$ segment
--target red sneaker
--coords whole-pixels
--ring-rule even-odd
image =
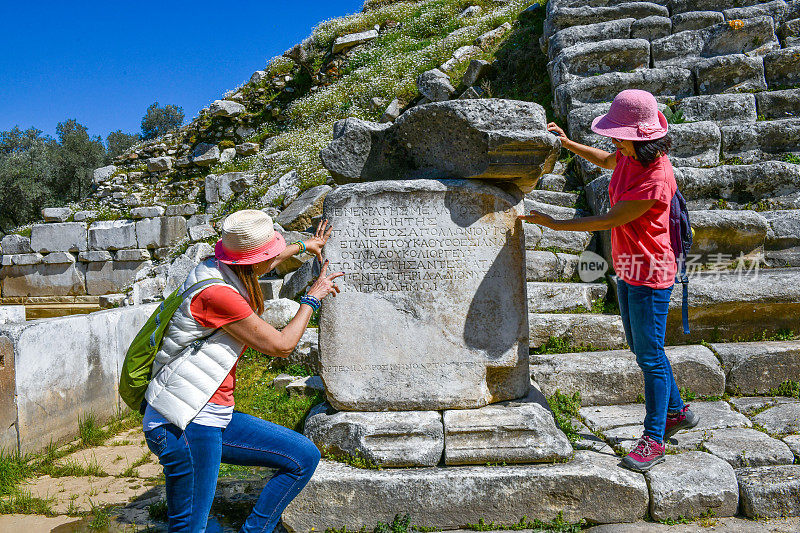
[[[668,413],[666,423],[665,432],[664,436],[665,440],[671,437],[676,433],[681,430],[694,428],[699,422],[699,416],[692,412],[687,404],[680,412],[673,414]]]
[[[645,434],[637,442],[633,450],[623,458],[622,465],[627,468],[637,472],[643,472],[647,471],[653,466],[664,461],[665,450],[665,446]]]

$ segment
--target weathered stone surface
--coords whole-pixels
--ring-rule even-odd
[[[698,210],[691,211],[690,218],[694,232],[691,253],[701,255],[700,262],[709,262],[710,255],[722,253],[737,256],[741,253],[748,255],[763,250],[764,242],[768,228],[767,220],[760,214],[751,210]]]
[[[746,516],[752,518],[762,518],[800,515],[800,465],[778,465],[739,469],[736,473],[739,485],[742,513]]]
[[[0,324],[4,324],[16,322],[23,322],[26,320],[25,307],[24,305],[0,305]]]
[[[324,251],[332,272],[341,271],[348,273],[339,284],[342,294],[324,301],[320,322],[320,341],[322,348],[322,376],[326,382],[329,402],[340,410],[419,410],[478,407],[498,401],[517,398],[528,392],[523,234],[517,220],[522,200],[493,186],[475,181],[451,180],[409,180],[345,185],[330,192],[325,201],[324,216],[335,228]],[[361,317],[365,308],[375,320],[351,320],[356,313]],[[402,228],[395,226],[396,215],[406,221]]]
[[[159,217],[141,220],[137,221],[135,231],[138,248],[158,248],[171,246],[176,244],[187,236],[187,227],[186,220],[182,217],[176,216],[174,217]]]
[[[675,175],[679,187],[687,199],[702,198],[723,198],[729,200],[744,202],[788,194],[800,188],[800,166],[778,161],[772,161],[749,165],[724,165],[708,169],[692,168],[681,168]]]
[[[148,261],[151,257],[149,251],[145,249],[132,249],[130,250],[120,250],[116,252],[115,257],[116,261]]]
[[[199,225],[193,226],[188,229],[189,237],[191,242],[203,241],[210,238],[216,237],[217,233],[215,229],[209,224],[201,224]]]
[[[206,201],[210,203],[222,202],[231,198],[234,194],[233,186],[235,187],[234,183],[242,182],[252,184],[255,178],[253,174],[238,172],[230,172],[221,175],[209,174],[205,179],[205,193]]]
[[[540,203],[548,203],[554,205],[563,207],[574,208],[579,199],[579,193],[571,192],[554,191],[546,190],[536,190],[526,193],[525,198]]]
[[[669,155],[671,162],[674,166],[687,167],[704,167],[715,166],[719,164],[719,159],[721,140],[720,128],[713,122],[709,121],[691,123],[671,124],[669,129],[673,139],[674,143]]]
[[[784,442],[772,438],[758,430],[746,428],[713,429],[710,436],[703,443],[703,447],[710,453],[726,461],[735,468],[785,464],[792,464],[795,456]]]
[[[759,397],[732,397],[729,401],[736,410],[746,415],[751,416],[769,407],[794,402],[795,400],[790,398],[777,396],[761,396]]]
[[[759,93],[755,95],[748,93],[740,94],[719,94],[688,97],[681,100],[678,104],[678,108],[682,113],[684,119],[691,122],[704,121],[714,121],[721,124],[732,123],[755,122],[757,119],[756,100],[760,94],[772,94],[770,93]]]
[[[437,178],[480,178],[514,180],[527,179],[534,182],[541,174],[551,171],[560,147],[560,141],[545,130],[545,113],[538,104],[508,100],[481,99],[477,100],[454,100],[417,106],[405,112],[390,126],[352,119],[336,122],[333,141],[320,152],[321,159],[338,183],[420,177]]]
[[[794,456],[800,459],[800,434],[796,435],[791,435],[787,436],[782,439],[784,443],[788,445]]]
[[[774,20],[768,16],[743,20],[741,26],[733,26],[727,23],[723,23],[697,30],[687,30],[652,42],[653,66],[657,68],[668,66],[681,66],[698,58],[707,58],[732,54],[744,54],[748,56],[759,56],[780,47],[775,33]]]
[[[296,170],[292,170],[282,175],[275,183],[273,183],[269,188],[264,196],[260,199],[261,205],[287,207],[295,199],[300,195],[300,179]]]
[[[102,183],[108,180],[116,171],[117,167],[113,165],[109,165],[93,170],[93,182],[97,184]]]
[[[207,143],[200,143],[195,148],[192,154],[192,162],[197,165],[202,166],[208,166],[217,162],[220,157],[220,149],[215,145]]]
[[[474,44],[485,50],[489,50],[496,44],[513,28],[509,22],[505,22],[500,26],[492,30],[487,31],[475,39]]]
[[[664,37],[670,35],[672,28],[672,21],[667,17],[656,15],[637,20],[632,24],[631,35],[631,39],[645,39],[649,41],[653,41]]]
[[[47,296],[70,296],[86,294],[85,273],[84,265],[80,263],[67,263],[65,264],[43,264],[3,266],[1,277],[3,278],[2,291],[2,297]]]
[[[110,262],[92,262],[86,264],[86,292],[90,295],[96,295],[117,293],[133,284],[138,272],[151,266],[150,261],[112,261]]]
[[[380,119],[381,123],[391,122],[397,119],[402,111],[402,106],[399,99],[395,98],[388,105]]]
[[[796,48],[792,48],[773,51],[764,57],[764,68],[766,81],[770,88],[779,88],[800,83],[800,51]]]
[[[12,255],[8,256],[3,256],[10,260],[7,266],[10,265],[20,266],[41,264],[43,260],[43,256],[37,252],[38,253],[29,253]]]
[[[136,219],[153,217],[160,216],[164,215],[164,208],[160,206],[147,206],[145,207],[141,207],[135,208],[130,211],[131,217]]]
[[[442,415],[436,411],[364,412],[354,412],[336,411],[324,402],[312,410],[305,422],[304,434],[315,443],[323,453],[327,452],[335,455],[343,453],[362,457],[377,465],[390,467],[436,466],[441,459],[444,446]]]
[[[694,95],[694,82],[691,71],[676,67],[666,67],[658,69],[643,69],[632,72],[614,72],[570,81],[558,87],[555,91],[555,108],[561,116],[566,117],[571,109],[582,104],[612,101],[620,91],[634,86],[643,90],[647,90],[656,96],[678,99],[688,96]]]
[[[370,30],[358,33],[350,34],[337,38],[334,42],[332,50],[334,54],[351,47],[368,42],[378,37],[378,31],[374,30]]]
[[[670,4],[673,14],[684,13],[694,11],[706,11],[713,10],[720,11],[731,8],[757,4],[759,0],[672,0]]]
[[[161,172],[171,170],[174,161],[173,157],[162,156],[162,157],[149,158],[146,163],[148,172]]]
[[[491,467],[462,467],[397,470],[372,470],[358,469],[337,463],[322,462],[307,486],[283,513],[283,522],[289,531],[305,531],[345,527],[351,528],[370,527],[380,521],[390,523],[400,508],[414,510],[415,521],[442,529],[462,527],[466,523],[476,523],[481,519],[498,523],[517,523],[522,515],[548,520],[556,517],[560,511],[569,522],[585,519],[594,523],[631,522],[646,514],[648,498],[644,477],[617,467],[619,459],[588,451],[579,451],[570,463],[550,465]],[[525,498],[509,497],[510,494],[525,494]]]
[[[548,251],[534,251],[528,250],[525,255],[526,263],[526,277],[527,281],[551,281],[567,279],[571,279],[577,272],[578,260],[578,256],[564,253],[555,253]]]
[[[417,80],[417,88],[422,95],[433,102],[437,102],[449,100],[455,91],[450,81],[450,77],[439,69],[433,69],[420,74]]]
[[[720,23],[724,21],[724,15],[718,11],[690,11],[673,15],[672,19],[672,32],[677,33],[688,30],[695,30],[705,28]]]
[[[640,19],[653,16],[669,17],[669,10],[663,6],[647,2],[624,2],[616,5],[596,7],[592,6],[570,7],[559,7],[558,3],[548,4],[547,9],[547,16],[544,26],[544,35],[546,39],[557,31],[570,26],[575,26],[609,21],[628,18]]]
[[[727,21],[735,20],[750,19],[756,17],[770,17],[777,23],[781,22],[784,18],[787,8],[787,3],[782,0],[773,0],[775,1],[760,3],[755,5],[725,9],[722,13]]]
[[[650,515],[656,520],[676,519],[680,517],[692,517],[701,515],[710,511],[716,516],[732,516],[736,514],[739,500],[737,479],[733,467],[723,460],[705,452],[696,451],[675,455],[668,455],[664,463],[655,466],[645,474],[651,494],[650,507]]]
[[[46,208],[42,209],[42,215],[45,222],[66,222],[72,214],[70,209],[67,207],[56,207],[54,208]]]
[[[800,402],[787,402],[768,409],[754,416],[753,421],[761,426],[772,434],[786,435],[792,433],[800,433]]]
[[[182,284],[186,279],[190,271],[196,267],[202,260],[210,256],[214,255],[214,248],[210,245],[206,243],[198,243],[189,247],[186,252],[171,262],[169,266],[167,279],[163,291],[164,298],[168,295]]]
[[[14,234],[10,234],[4,236],[0,242],[0,252],[5,255],[16,254],[21,254],[32,253],[31,242],[29,237]]]
[[[73,218],[74,222],[83,222],[89,219],[93,219],[97,218],[97,211],[91,210],[82,210],[74,213]]]
[[[166,206],[163,214],[166,216],[191,216],[196,214],[198,210],[198,205],[194,203],[186,203],[182,204],[175,204]]]
[[[619,71],[627,71],[650,66],[650,43],[644,39],[610,39],[591,43],[584,43],[565,49],[548,64],[548,68],[553,86],[558,86],[576,77]]]
[[[300,309],[300,304],[295,301],[283,298],[272,300],[264,302],[264,311],[260,317],[276,329],[283,329],[294,317]]]
[[[89,246],[90,250],[116,250],[137,247],[136,239],[135,224],[133,221],[121,220],[112,220],[108,221],[99,221],[92,223],[88,230]]]
[[[644,389],[642,374],[634,354],[628,350],[534,355],[530,356],[532,377],[546,395],[551,395],[557,389],[566,394],[579,392],[583,406],[634,403]],[[685,387],[702,396],[720,395],[724,392],[725,380],[723,372],[713,353],[702,345],[668,346],[666,351],[679,387]]]
[[[321,215],[324,198],[332,188],[327,185],[320,185],[306,190],[285,209],[279,216],[275,218],[275,222],[289,230],[304,231],[311,227],[313,219]]]
[[[771,389],[777,387],[786,380],[795,379],[800,375],[800,343],[793,341],[764,341],[760,342],[716,343],[711,345],[720,358],[726,370],[728,392],[739,394],[746,393],[766,393]]]
[[[758,107],[758,112],[767,119],[778,119],[791,118],[800,116],[800,89],[788,89],[784,90],[758,92],[755,97]]]
[[[320,266],[318,261],[311,260],[305,262],[295,271],[289,274],[284,278],[284,282],[280,290],[280,296],[283,298],[294,299],[304,294],[310,285],[320,274]]]
[[[242,156],[246,156],[255,155],[259,150],[259,143],[245,142],[247,143],[243,143],[235,145],[236,154]]]
[[[764,76],[764,60],[759,57],[751,57],[741,54],[734,54],[714,57],[693,62],[691,68],[697,80],[698,94],[730,93],[764,90],[768,87]]]
[[[218,116],[231,117],[236,116],[246,111],[245,105],[229,100],[216,100],[208,107],[210,116]]]
[[[477,409],[448,410],[443,413],[445,450],[444,458],[447,465],[458,465],[494,463],[502,462],[507,464],[545,462],[567,459],[572,455],[572,448],[567,438],[555,424],[553,416],[548,407],[540,402],[537,391],[521,401],[502,402]]]
[[[563,29],[557,32],[549,39],[548,43],[549,57],[554,58],[560,54],[562,50],[581,43],[590,43],[600,41],[606,39],[626,39],[630,37],[632,24],[637,19],[631,18],[623,19],[569,27]]]
[[[297,379],[297,376],[294,376],[286,374],[280,374],[272,380],[272,387],[276,389],[285,392],[286,387],[292,382]]]
[[[461,80],[461,85],[464,86],[469,87],[474,85],[491,71],[492,67],[490,62],[483,60],[472,60],[470,63]]]
[[[645,404],[629,404],[627,405],[619,405],[584,407],[580,408],[580,414],[592,430],[602,432],[609,436],[609,430],[625,427],[637,438],[641,435],[643,430],[642,425],[645,414]],[[731,410],[730,406],[724,401],[716,401],[714,402],[691,402],[691,408],[699,417],[699,422],[695,429],[695,433],[705,430],[734,427],[751,427],[753,423],[745,416]]]
[[[788,118],[790,119],[761,121],[751,124],[732,124],[721,127],[722,135],[722,153],[725,158],[739,158],[745,163],[752,163],[770,159],[776,159],[783,158],[784,154],[792,152],[800,154],[800,118]]]
[[[595,302],[604,298],[607,291],[607,285],[600,283],[574,283],[552,282],[527,282],[528,310],[536,313],[590,311]]]
[[[286,392],[291,395],[313,397],[325,392],[325,384],[319,376],[305,376],[298,378],[286,386]]]
[[[99,262],[110,261],[112,260],[112,256],[110,252],[105,250],[92,250],[88,251],[79,253],[78,260],[82,262]]]
[[[31,227],[31,247],[33,251],[42,253],[56,251],[86,251],[88,242],[86,224],[81,222],[66,222],[62,223],[36,224]]]
[[[788,21],[781,25],[779,32],[784,48],[790,48],[797,47],[800,42],[800,18]]]
[[[564,340],[574,346],[589,346],[599,349],[612,349],[625,347],[626,343],[621,318],[615,315],[587,314],[570,314],[556,313],[552,314],[540,313],[530,313],[529,317],[530,335],[530,348],[537,348],[545,344],[552,337]]]
[[[224,163],[232,160],[236,155],[236,149],[232,147],[233,148],[227,148],[222,150],[220,154],[219,163]]]
[[[42,257],[42,264],[69,264],[75,262],[75,257],[71,254],[67,252],[52,252]]]

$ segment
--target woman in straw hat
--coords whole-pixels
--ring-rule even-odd
[[[258,278],[286,259],[303,251],[311,252],[322,262],[321,251],[331,232],[326,220],[320,224],[313,238],[288,245],[280,234],[274,230],[272,218],[259,210],[244,210],[233,213],[225,219],[214,256],[206,259],[190,272],[182,288],[183,302],[171,319],[153,366],[153,376],[145,396],[147,404],[143,424],[147,445],[164,467],[168,513],[169,531],[204,532],[214,496],[220,463],[270,467],[278,470],[262,491],[241,531],[272,531],[285,508],[309,481],[320,458],[320,453],[310,439],[286,428],[234,410],[235,371],[238,359],[248,346],[270,356],[285,357],[292,353],[322,299],[339,291],[334,281],[341,273],[327,274],[327,263],[323,263],[319,277],[308,290],[296,315],[283,330],[278,331],[259,317],[265,308]]]
[[[699,418],[683,404],[664,347],[667,312],[677,268],[669,233],[669,214],[671,201],[677,189],[672,167],[667,154],[671,146],[667,120],[658,109],[654,95],[642,90],[631,89],[620,92],[615,98],[608,113],[595,119],[590,127],[594,132],[611,138],[617,150],[612,153],[577,143],[567,138],[563,130],[552,122],[547,128],[561,137],[563,147],[602,168],[613,170],[609,188],[611,208],[606,214],[567,220],[556,220],[545,214],[533,210],[524,220],[557,230],[586,231],[611,230],[613,264],[618,278],[618,300],[626,338],[644,375],[645,405],[644,433],[621,464],[636,471],[645,471],[664,460],[664,440],[680,430],[696,426]]]

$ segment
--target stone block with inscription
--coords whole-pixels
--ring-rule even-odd
[[[348,184],[331,191],[325,200],[324,216],[335,228],[324,250],[332,271],[346,272],[339,282],[341,293],[324,301],[320,322],[320,360],[329,402],[338,410],[359,411],[466,409],[525,396],[529,390],[528,367],[528,336],[524,236],[517,216],[522,210],[522,196],[482,182],[466,180],[410,180]]]

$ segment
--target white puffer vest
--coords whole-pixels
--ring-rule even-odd
[[[184,430],[188,424],[206,404],[232,369],[245,345],[223,330],[204,327],[191,316],[190,308],[193,296],[210,286],[206,284],[186,295],[182,303],[171,319],[164,336],[162,346],[155,356],[152,372],[152,377],[145,394],[146,401],[170,422]],[[249,296],[246,289],[237,276],[228,266],[212,257],[203,261],[190,272],[180,291],[186,291],[199,282],[213,278],[220,278],[225,281],[216,282],[211,285],[230,285],[249,301]]]

